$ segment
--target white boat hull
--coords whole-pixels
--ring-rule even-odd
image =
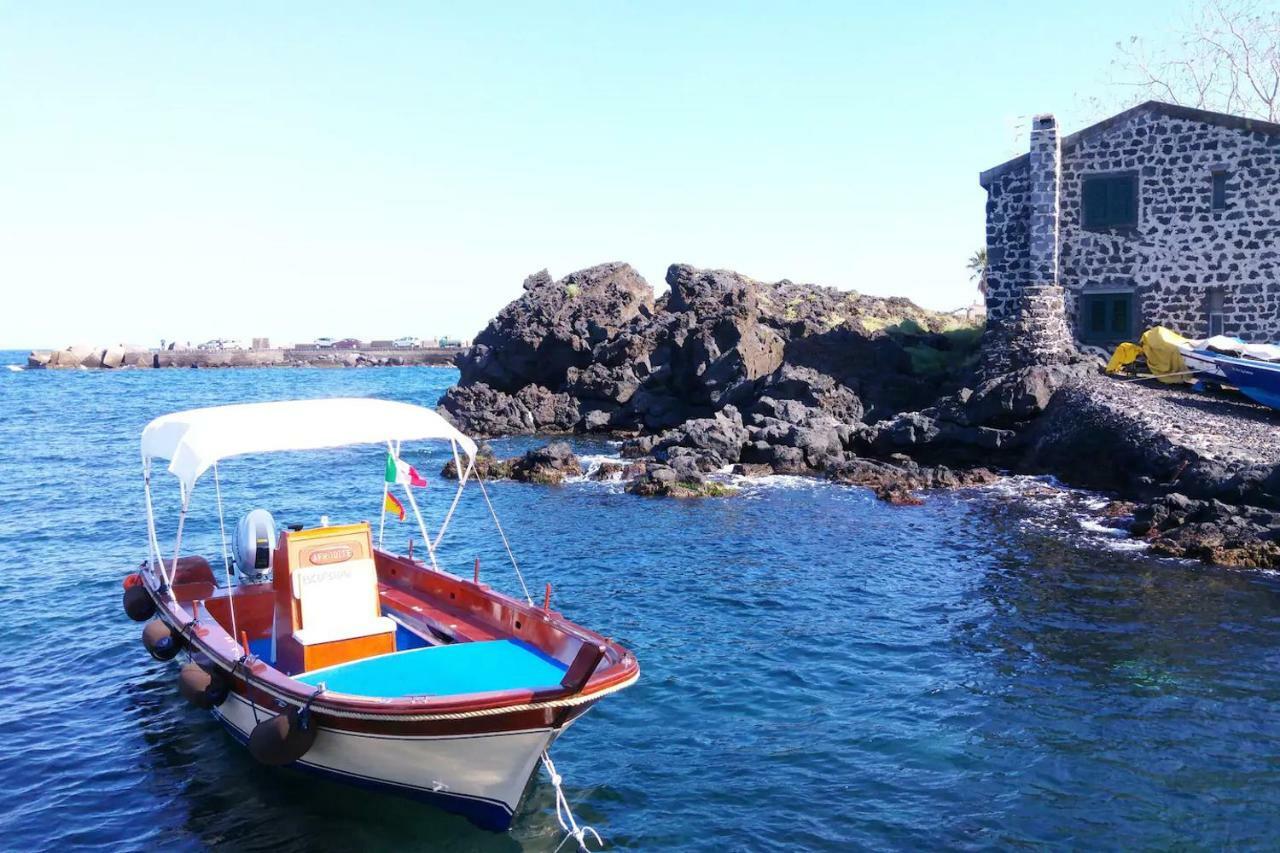
[[[506,830],[541,756],[558,734],[549,728],[488,734],[447,736],[388,736],[320,728],[314,746],[292,767],[360,786],[382,788],[436,803],[449,810],[464,814],[485,828]],[[257,721],[268,719],[279,711],[257,706],[256,710],[245,698],[233,693],[213,712],[239,739],[246,742]]]
[[[1187,369],[1193,371],[1202,376],[1212,377],[1218,379],[1225,379],[1224,374],[1218,366],[1209,360],[1196,355],[1191,350],[1183,350],[1182,355]]]

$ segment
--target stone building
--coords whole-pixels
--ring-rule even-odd
[[[1134,338],[1151,325],[1165,325],[1191,338],[1223,333],[1254,341],[1280,341],[1280,124],[1150,101],[1061,139],[1053,115],[1034,118],[1029,152],[980,174],[980,184],[988,191],[986,229],[989,266],[986,297],[989,329],[1032,351],[1021,354],[1021,361],[1052,362],[1075,340],[1103,345]]]

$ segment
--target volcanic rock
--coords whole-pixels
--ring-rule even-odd
[[[919,490],[951,489],[994,482],[998,477],[993,471],[982,467],[954,470],[945,466],[921,466],[908,458],[899,456],[895,462],[854,457],[829,466],[826,476],[834,482],[870,488],[881,500],[900,505],[914,505],[921,502],[914,492]]]
[[[1152,550],[1163,555],[1196,559],[1221,565],[1266,568],[1280,568],[1280,512],[1246,505],[1230,505],[1217,500],[1195,500],[1178,493],[1172,493],[1136,510],[1130,529],[1133,534],[1150,539]]]
[[[681,498],[706,497],[722,497],[735,495],[737,490],[717,482],[708,480],[695,470],[686,468],[682,469],[658,462],[653,462],[646,465],[643,473],[631,481],[626,488],[627,493],[643,496],[661,496]]]
[[[525,295],[506,307],[476,338],[472,349],[458,360],[462,387],[481,382],[500,392],[515,393],[530,383],[553,389],[563,387],[570,367],[587,368],[592,362],[591,349],[614,336],[629,320],[653,310],[653,290],[635,270],[625,263],[608,263],[573,273],[555,282],[545,270],[528,277],[524,283]]]
[[[748,416],[777,417],[760,400],[789,401],[827,417],[794,415],[787,423],[811,434],[793,437],[780,457],[797,458],[799,466],[821,467],[837,450],[830,439],[832,422],[846,425],[845,433],[869,413],[900,411],[905,403],[927,403],[950,377],[922,374],[914,367],[913,352],[939,353],[951,343],[936,331],[951,321],[901,300],[887,300],[787,281],[763,283],[734,272],[672,265],[666,275],[671,292],[655,303],[649,285],[626,264],[605,264],[553,281],[545,271],[528,277],[523,295],[505,308],[476,339],[476,345],[458,360],[462,380],[441,400],[441,409],[466,431],[483,434],[618,431],[654,434],[711,419],[733,406],[747,428],[770,425],[750,422]],[[713,451],[728,462],[737,454],[726,446]],[[675,440],[698,449],[702,435]]]
[[[544,447],[528,451],[522,456],[510,461],[510,476],[512,480],[543,484],[560,484],[568,477],[581,475],[583,471],[580,461],[567,442],[560,441],[549,444]]]

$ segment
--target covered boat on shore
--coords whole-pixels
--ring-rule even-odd
[[[1270,408],[1280,410],[1280,360],[1270,361],[1248,357],[1238,357],[1202,349],[1193,353],[1197,359],[1211,364],[1221,373],[1227,382],[1255,401]],[[1278,351],[1276,355],[1280,356],[1280,347],[1266,347]]]
[[[1117,347],[1105,369],[1108,374],[1118,373],[1140,358],[1144,360],[1151,376],[1165,383],[1179,383],[1205,380],[1212,383],[1233,382],[1224,368],[1224,357],[1249,364],[1258,362],[1280,364],[1280,346],[1269,344],[1251,344],[1236,338],[1220,335],[1204,339],[1187,339],[1169,329],[1162,327],[1152,327],[1144,333],[1137,344],[1124,342]]]
[[[535,604],[521,576],[522,601],[481,584],[478,560],[469,578],[448,573],[437,564],[437,552],[464,489],[472,482],[494,509],[473,465],[477,446],[433,411],[403,403],[366,399],[329,399],[226,406],[180,412],[152,420],[141,437],[149,558],[125,579],[124,610],[145,625],[142,642],[156,659],[189,658],[179,674],[178,689],[193,705],[210,710],[258,761],[423,799],[494,830],[506,830],[540,761],[556,786],[560,823],[582,845],[589,828],[576,825],[547,750],[566,728],[601,699],[634,683],[640,674],[636,658],[621,646],[550,609],[550,585],[541,605]],[[384,444],[385,472],[381,493],[371,495],[370,508],[379,507],[377,543],[368,521],[278,530],[269,512],[254,509],[239,522],[229,552],[217,463],[243,454]],[[463,475],[433,538],[412,491],[419,474],[399,457],[402,441],[444,441]],[[196,481],[212,471],[222,545],[221,579],[204,556],[182,556],[183,531]],[[162,555],[152,502],[152,465],[164,459],[179,485],[180,509],[171,556]],[[405,516],[398,490],[417,524],[425,560],[382,548],[383,520],[388,509]],[[519,569],[495,513],[497,530],[519,578]]]

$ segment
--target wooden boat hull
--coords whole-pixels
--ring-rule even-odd
[[[429,569],[409,559],[379,552],[380,594],[384,611],[432,636],[453,632],[444,643],[469,643],[488,637],[509,623],[546,656],[558,656],[566,665],[566,686],[453,695],[418,695],[378,698],[322,689],[287,675],[253,654],[246,654],[244,637],[237,643],[219,621],[235,599],[241,627],[270,625],[269,590],[251,587],[217,588],[209,581],[207,564],[199,566],[199,582],[181,575],[171,595],[161,592],[159,575],[145,564],[136,577],[154,603],[156,618],[182,639],[181,648],[193,661],[222,678],[230,690],[212,712],[238,741],[247,743],[255,727],[283,713],[306,708],[316,738],[303,755],[285,766],[334,780],[408,796],[464,816],[483,829],[506,831],[543,753],[569,725],[602,698],[633,684],[640,674],[634,656],[612,641],[565,620],[559,613],[507,597],[482,584]],[[583,649],[602,649],[601,664],[571,685],[573,666]]]
[[[1213,381],[1226,379],[1222,370],[1213,359],[1205,357],[1204,353],[1188,349],[1181,352],[1187,369],[1192,371],[1201,376]]]
[[[1228,382],[1238,388],[1241,392],[1255,401],[1270,408],[1280,410],[1280,364],[1216,354],[1210,354],[1200,350],[1200,356],[1212,356],[1213,362],[1220,368]]]
[[[452,735],[378,735],[321,724],[314,747],[288,767],[323,778],[412,798],[466,817],[481,828],[496,831],[507,831],[542,754],[561,732],[548,728]],[[212,713],[240,743],[246,743],[255,724],[275,714],[275,709],[255,705],[236,693]]]

